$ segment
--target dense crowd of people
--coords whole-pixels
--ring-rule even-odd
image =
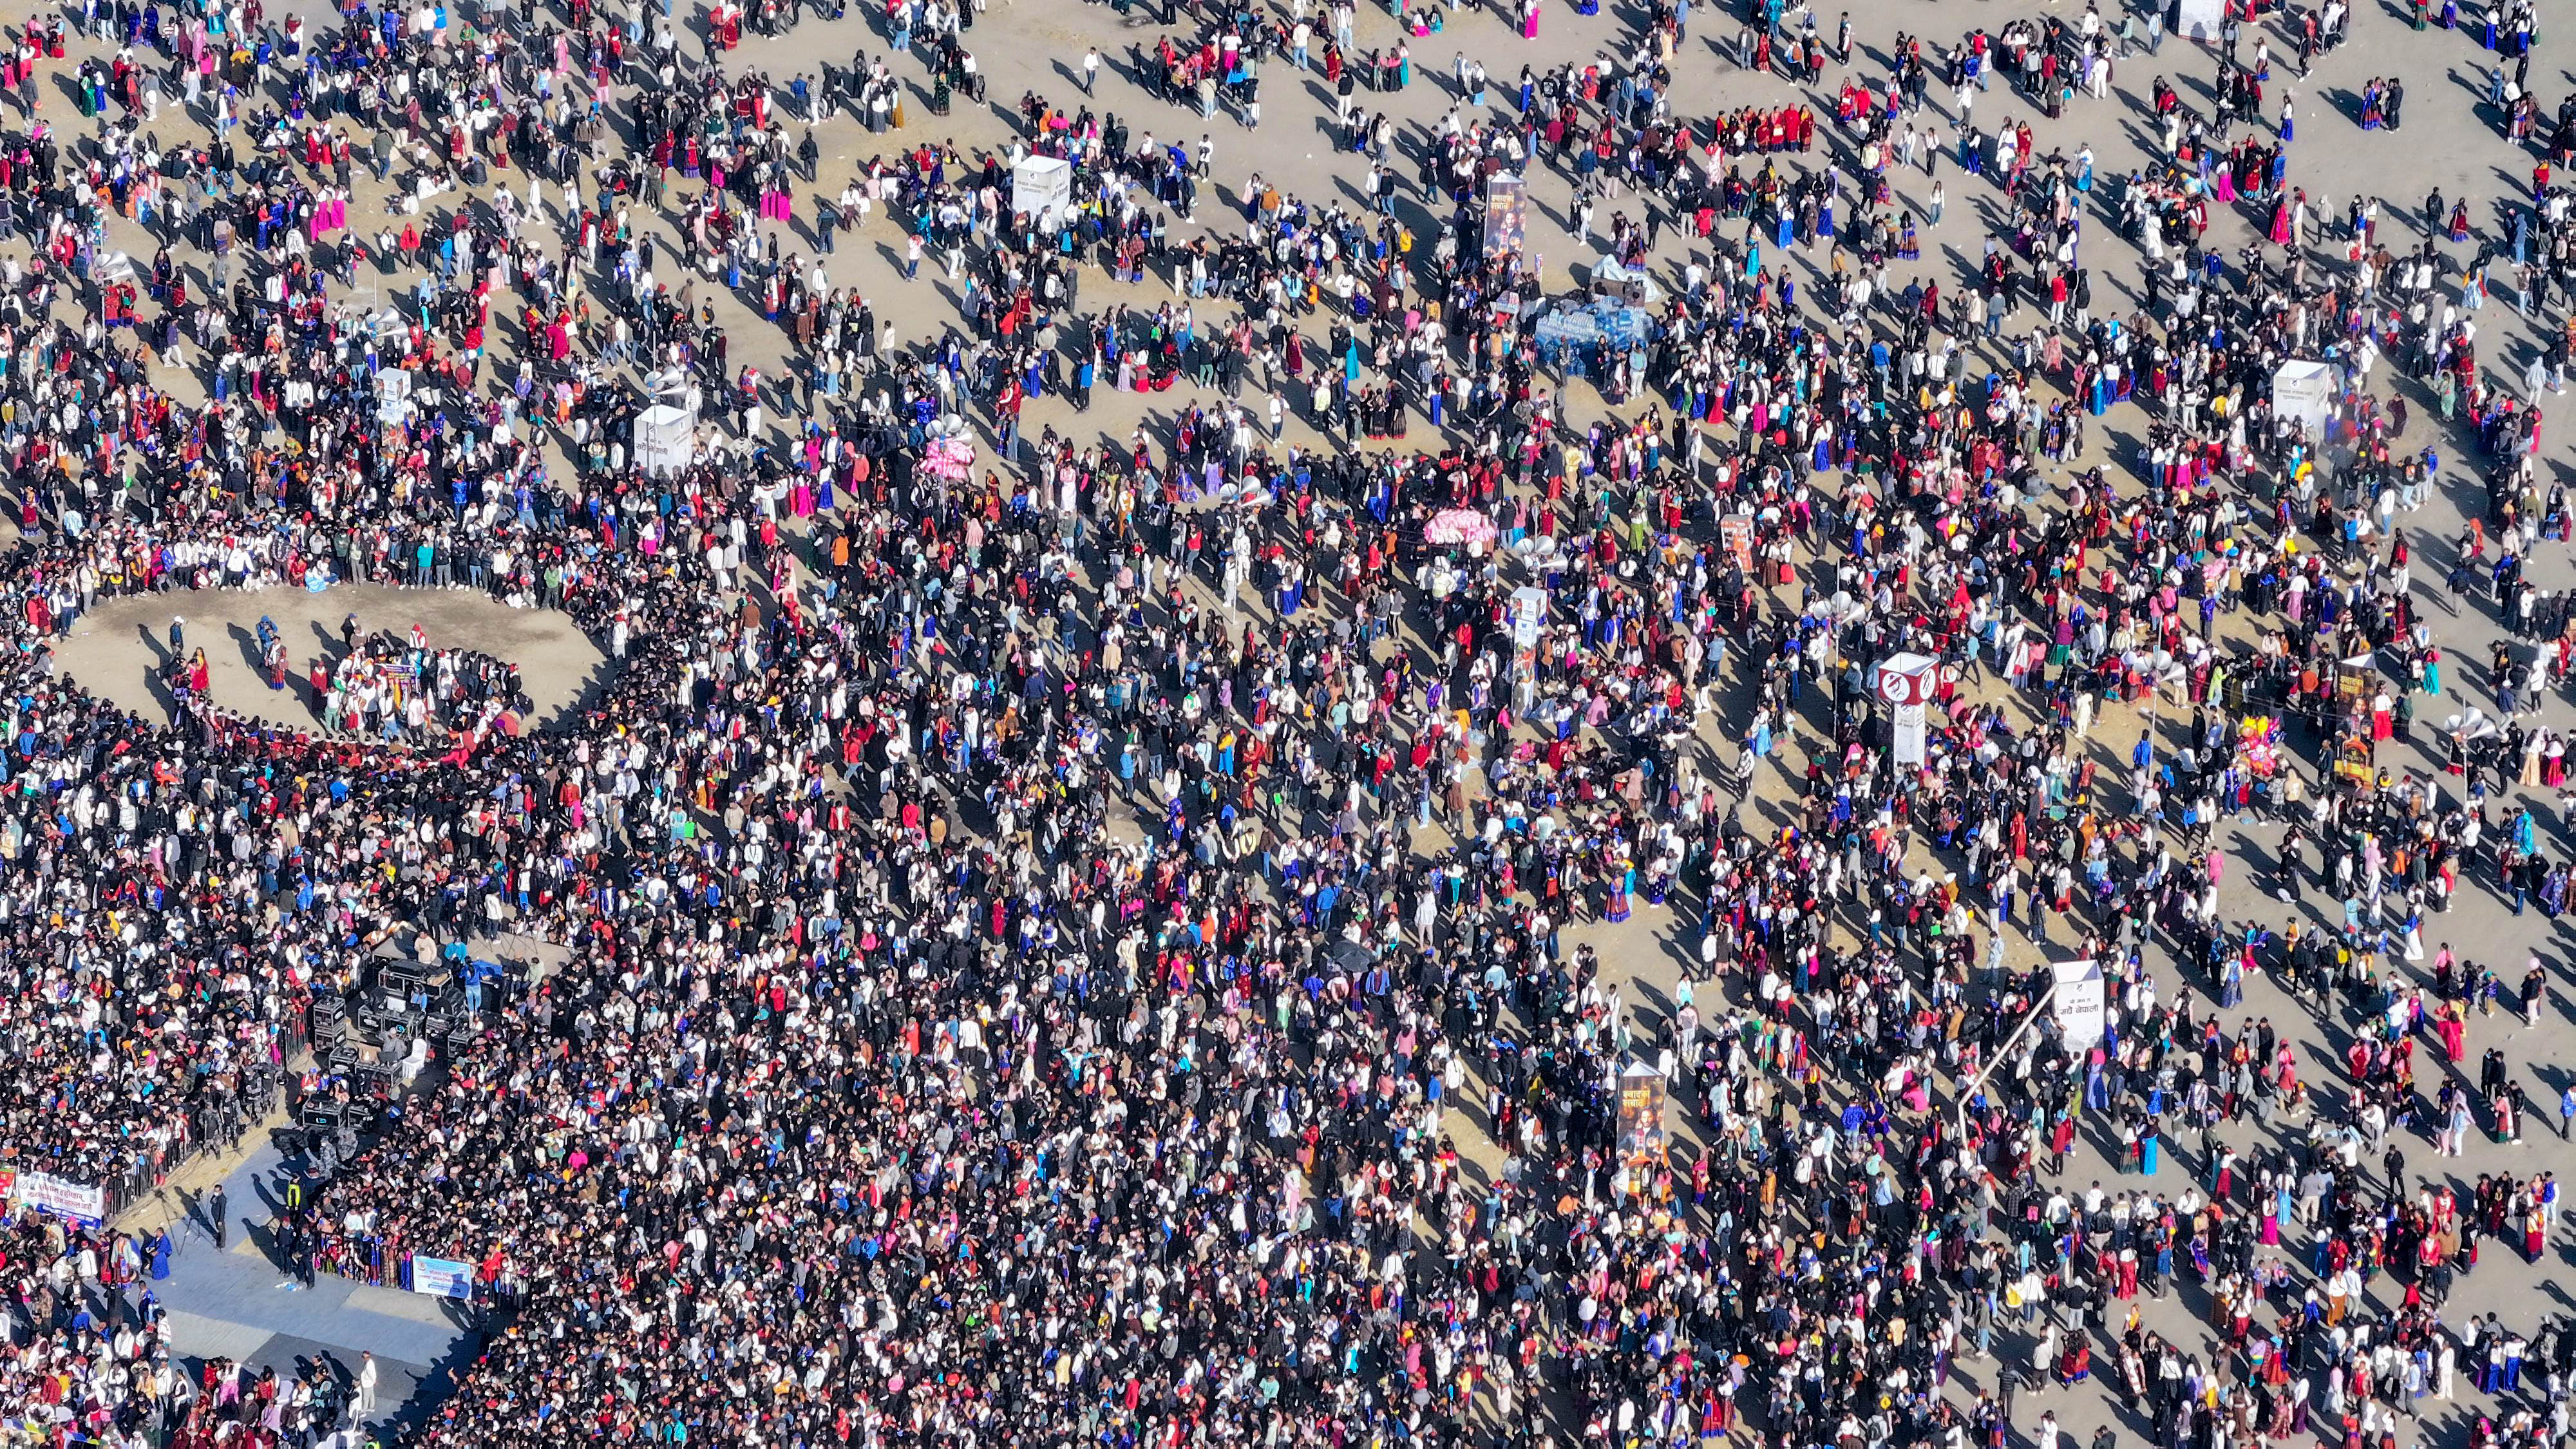
[[[1764,0],[1728,15],[1740,64],[1840,84],[1841,103],[1684,112],[1687,0],[1666,0],[1603,55],[1498,86],[1461,49],[1447,115],[1418,127],[1377,96],[1416,84],[1412,41],[1541,25],[1403,5],[1409,42],[1361,54],[1348,5],[1169,12],[1129,65],[1171,117],[1024,100],[1007,155],[931,140],[904,95],[982,95],[973,4],[892,0],[857,56],[781,85],[723,61],[796,7],[714,10],[702,61],[653,13],[348,8],[327,36],[236,8],[83,0],[78,138],[31,120],[0,163],[13,235],[0,423],[16,489],[0,857],[9,921],[4,1166],[125,1191],[272,1101],[313,1003],[354,996],[388,939],[510,930],[570,948],[562,966],[504,989],[353,1156],[300,1182],[277,1227],[296,1266],[400,1285],[416,1256],[470,1263],[493,1336],[415,1433],[457,1449],[540,1443],[1711,1443],[2056,1445],[2014,1400],[2103,1375],[2140,1439],[2190,1449],[2300,1433],[2389,1447],[2426,1396],[2480,1395],[2479,1444],[2535,1449],[2566,1433],[2567,1324],[2441,1315],[2480,1250],[2543,1260],[2559,1200],[2548,1172],[2486,1174],[2470,1194],[2405,1167],[2403,1138],[2522,1140],[2532,1110],[2506,1031],[2545,1011],[2545,970],[2425,945],[2463,892],[2564,909],[2562,744],[2530,718],[2576,660],[2576,619],[2525,575],[2570,513],[2539,459],[2542,397],[2562,380],[2571,228],[2546,166],[2492,211],[2307,194],[2274,38],[2307,69],[2352,23],[2343,0],[2164,50],[2161,15],[2054,14],[1865,52]],[[170,1245],[25,1209],[13,1218],[0,1417],[52,1443],[307,1444],[368,1407],[344,1385],[219,1362],[183,1383],[153,1294]],[[103,600],[343,580],[464,589],[567,615],[616,665],[592,698],[537,731],[510,660],[349,627],[291,712],[225,710],[174,620],[163,719],[117,708],[55,653]],[[1264,69],[1319,69],[1357,191],[1303,199],[1257,178],[1216,201],[1210,116],[1257,125]],[[1575,230],[1626,278],[1586,335],[1498,216],[1506,173],[1571,181]],[[2156,56],[2216,68],[2203,110],[2158,76],[2140,164],[2047,153],[2000,106],[2060,117]],[[962,284],[957,325],[912,338],[790,243],[806,186],[818,255],[863,231]],[[1020,425],[1032,399],[1168,390],[1167,422],[1120,447]],[[2313,906],[2287,929],[2221,910],[2231,821],[2282,827],[2263,891]],[[2478,322],[2492,275],[2549,341],[2521,377],[2482,366]],[[1978,254],[1926,264],[1947,168],[1997,203]],[[2097,1037],[2060,1025],[2039,951],[2094,962],[2106,1006]],[[765,378],[698,295],[721,286],[781,333],[790,367]],[[1641,909],[1686,962],[1668,993],[1598,944]],[[2482,676],[2442,657],[2428,616],[2472,608],[2509,635]],[[678,459],[641,458],[639,414],[683,397],[703,423]],[[814,130],[900,137],[831,194]],[[2409,523],[2465,465],[2486,487],[2461,536]],[[1016,165],[1067,162],[1061,210],[1014,212]],[[2139,1305],[2190,1282],[2207,1331],[2176,1342]],[[2486,695],[2406,755],[2450,667]],[[21,96],[61,59],[60,32],[30,27],[10,73]],[[144,270],[105,249],[108,210],[167,244]],[[2274,378],[2303,361],[2326,379],[2306,411],[2275,405]],[[1887,707],[1885,672],[1928,679],[1920,728]],[[2244,1001],[2261,975],[2311,1017],[2277,1027]],[[2104,711],[2146,705],[2166,723],[2101,748]],[[2066,1179],[2079,1137],[2117,1164],[2115,1189]],[[360,167],[395,189],[389,217],[350,217]],[[1961,1395],[1956,1363],[2007,1355],[1994,1393]],[[2125,237],[2144,265],[2115,278],[2085,230]],[[1172,220],[1226,204],[1240,216],[1181,245]],[[2349,1042],[2337,1072],[2292,1050],[2316,1030]],[[297,682],[282,631],[261,633],[268,683]],[[208,382],[199,406],[154,381],[184,365]],[[2357,119],[2397,128],[2394,84]]]

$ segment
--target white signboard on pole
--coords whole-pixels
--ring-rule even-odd
[[[1514,590],[1511,596],[1511,626],[1514,643],[1518,649],[1527,650],[1536,647],[1548,616],[1550,596],[1546,590],[1537,586],[1525,585]]]
[[[1921,766],[1927,758],[1926,708],[1919,703],[1895,706],[1893,721],[1893,753],[1896,764],[1906,766]]]
[[[2070,1051],[2086,1051],[2103,1041],[2107,1019],[2107,1002],[2104,978],[2099,963],[2091,958],[2051,963],[2056,983],[2052,1014]]]
[[[1926,761],[1927,731],[1927,705],[1938,688],[1938,662],[1929,656],[1900,652],[1879,663],[1875,685],[1880,698],[1893,708],[1893,753],[1896,764],[1917,767]]]

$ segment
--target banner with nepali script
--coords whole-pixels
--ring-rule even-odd
[[[19,1173],[8,1186],[9,1196],[22,1205],[53,1213],[58,1216],[91,1224],[103,1223],[106,1215],[107,1195],[105,1185],[78,1183],[43,1173]]]

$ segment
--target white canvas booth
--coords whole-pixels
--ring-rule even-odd
[[[1014,211],[1028,215],[1032,224],[1043,230],[1053,230],[1061,226],[1071,210],[1073,173],[1069,162],[1057,158],[1032,156],[1017,163],[1013,169],[1012,207]]]
[[[632,445],[634,461],[647,476],[662,476],[677,472],[689,466],[694,452],[695,414],[678,406],[658,405],[639,411],[634,422]]]
[[[2275,418],[2300,420],[2305,426],[2305,435],[2312,446],[2322,445],[2333,413],[2335,390],[2334,367],[2324,362],[2293,359],[2278,366],[2272,382],[2272,404]]]

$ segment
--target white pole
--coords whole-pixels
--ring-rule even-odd
[[[2053,982],[2035,1003],[2029,1015],[2007,1038],[1992,1060],[1984,1064],[1962,1088],[1954,1105],[1955,1125],[1960,1141],[1965,1141],[1965,1106],[1967,1101],[1977,1093],[1994,1070],[2012,1055],[2013,1049],[2021,1039],[2043,1016],[2059,990],[2060,982]]]

